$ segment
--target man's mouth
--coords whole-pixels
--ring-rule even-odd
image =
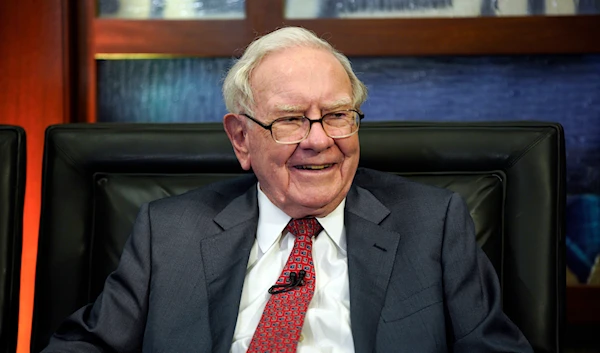
[[[294,166],[294,168],[302,170],[322,170],[330,167],[334,165],[332,164],[325,164],[323,165],[300,165]]]

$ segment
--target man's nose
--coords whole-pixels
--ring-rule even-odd
[[[300,145],[303,148],[307,148],[312,149],[316,151],[320,151],[324,150],[328,148],[334,144],[334,139],[327,135],[321,122],[312,122],[309,133],[306,139],[301,142]]]

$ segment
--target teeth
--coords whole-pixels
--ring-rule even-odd
[[[297,169],[312,170],[321,170],[327,168],[331,166],[331,164],[326,164],[328,165],[312,165],[296,166]]]

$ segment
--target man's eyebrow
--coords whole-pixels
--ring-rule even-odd
[[[337,108],[348,106],[352,104],[352,100],[349,98],[345,98],[329,103],[328,103],[323,106],[323,110],[331,111],[332,110],[339,109]]]
[[[274,111],[280,114],[291,113],[300,113],[305,111],[307,107],[299,105],[294,105],[283,104],[279,105],[275,105]],[[343,98],[341,99],[324,104],[322,108],[323,111],[331,111],[337,109],[341,107],[346,107],[352,104],[352,100],[349,98]]]
[[[296,105],[276,105],[275,107],[275,111],[279,113],[296,113],[301,112],[305,110],[304,107],[303,107]]]

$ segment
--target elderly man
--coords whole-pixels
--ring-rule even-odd
[[[476,244],[472,222],[460,197],[444,189],[417,184],[393,175],[357,168],[360,154],[358,131],[363,115],[359,109],[366,97],[366,89],[353,72],[347,58],[310,32],[299,28],[284,28],[256,40],[229,72],[222,89],[229,113],[222,120],[240,165],[254,175],[213,185],[179,196],[156,201],[142,207],[118,268],[107,280],[103,292],[95,302],[72,315],[55,334],[45,352],[153,351],[173,352],[531,352],[528,342],[501,310],[499,284],[491,264]]]

